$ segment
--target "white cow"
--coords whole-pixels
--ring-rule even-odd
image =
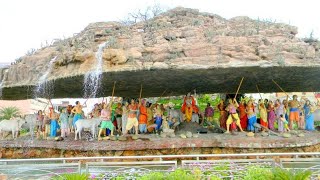
[[[6,131],[6,132],[10,132],[11,130],[13,138],[13,139],[17,138],[18,134],[18,132],[21,128],[21,126],[25,123],[26,123],[25,119],[19,118],[13,118],[15,119],[7,120],[2,120],[0,123],[0,133]],[[4,135],[2,135],[2,140],[4,137]]]
[[[101,119],[95,118],[93,119],[79,119],[75,124],[75,140],[77,140],[77,134],[79,134],[79,138],[81,141],[81,133],[84,128],[86,128],[90,129],[92,134],[93,138],[97,137],[97,132],[98,126],[101,122]]]
[[[24,116],[24,118],[26,121],[26,123],[22,125],[22,128],[29,130],[30,134],[30,135],[33,139],[34,131],[34,129],[37,124],[37,114],[28,114]]]

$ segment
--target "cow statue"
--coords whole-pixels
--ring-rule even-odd
[[[79,135],[79,139],[81,140],[81,133],[84,128],[86,128],[90,129],[92,134],[93,138],[97,137],[97,134],[98,126],[101,122],[101,119],[95,118],[91,119],[79,119],[75,124],[75,140],[77,140],[77,135]]]
[[[10,120],[2,120],[0,123],[0,135],[2,131],[3,132],[10,132],[11,130],[13,138],[13,139],[17,138],[19,130],[21,129],[22,125],[26,123],[25,119],[18,117],[19,118],[14,118]],[[3,140],[4,136],[2,133],[2,138]]]
[[[25,122],[22,126],[22,128],[29,130],[30,135],[33,140],[34,134],[34,129],[37,124],[37,114],[28,114],[24,116],[24,118],[26,122],[26,124]]]

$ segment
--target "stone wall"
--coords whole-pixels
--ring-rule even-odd
[[[200,148],[190,148],[168,149],[160,149],[136,150],[128,150],[120,151],[122,150],[105,151],[101,150],[97,151],[66,150],[62,149],[57,149],[49,148],[51,149],[39,148],[1,148],[0,158],[11,159],[34,158],[47,158],[70,157],[80,157],[119,156],[135,156],[158,155],[176,155],[199,154],[230,154],[253,153],[272,153],[305,152],[320,152],[320,144],[315,145],[302,147],[286,148],[225,148],[212,147]],[[253,157],[246,157],[249,158],[255,158]]]

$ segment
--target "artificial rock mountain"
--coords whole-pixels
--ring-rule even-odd
[[[147,97],[159,96],[165,91],[164,95],[180,95],[194,89],[201,93],[235,93],[242,76],[244,80],[240,92],[257,92],[256,84],[262,92],[275,92],[281,90],[272,82],[272,78],[286,91],[291,92],[320,91],[320,84],[318,80],[320,73],[320,63],[319,42],[311,38],[307,39],[296,38],[297,28],[286,24],[272,22],[265,20],[253,20],[247,17],[236,17],[227,20],[215,14],[203,13],[195,9],[175,8],[151,19],[126,26],[116,22],[101,22],[91,24],[81,32],[68,39],[56,41],[51,45],[43,48],[30,55],[23,56],[13,65],[6,69],[0,69],[0,79],[3,83],[2,99],[20,99],[31,98],[35,87],[40,77],[48,68],[49,62],[53,57],[57,56],[54,66],[48,76],[48,80],[54,84],[54,98],[73,97],[83,97],[83,89],[84,75],[95,68],[96,60],[95,54],[100,44],[107,41],[108,45],[103,51],[103,68],[102,87],[97,96],[106,96],[111,95],[113,83],[116,80],[115,96],[131,97],[138,96],[141,83],[143,87],[142,96]]]

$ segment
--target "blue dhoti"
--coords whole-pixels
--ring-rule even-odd
[[[250,131],[254,131],[255,130],[254,125],[256,122],[257,124],[257,120],[256,115],[250,115],[252,116],[248,116],[248,123],[247,130]]]
[[[55,120],[51,120],[50,129],[50,137],[56,137],[57,133],[57,129],[59,129],[59,125],[57,121]]]
[[[73,128],[75,125],[76,121],[80,120],[78,119],[82,119],[82,118],[81,114],[75,114],[73,118]]]

